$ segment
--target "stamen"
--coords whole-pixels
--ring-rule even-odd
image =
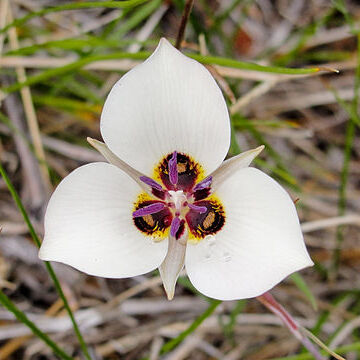
[[[199,206],[189,203],[187,206],[191,209],[195,211],[200,213],[201,214],[205,213],[207,210],[208,209],[204,206]]]
[[[160,202],[157,202],[141,208],[140,208],[132,213],[133,217],[141,217],[159,212],[165,208],[165,204]]]
[[[200,190],[210,187],[212,182],[212,176],[209,176],[197,184],[196,185],[193,190],[194,192]]]
[[[177,153],[178,152],[174,151],[171,159],[169,160],[168,165],[169,175],[169,179],[172,185],[176,185],[178,183],[178,179],[177,160]]]
[[[173,237],[175,237],[180,227],[181,221],[179,218],[180,217],[174,217],[171,224],[170,231],[170,235]]]
[[[154,180],[146,176],[140,176],[140,180],[151,187],[157,190],[162,190],[162,186]]]

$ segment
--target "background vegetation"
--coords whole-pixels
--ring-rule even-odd
[[[140,0],[118,1],[0,0],[0,157],[1,161],[0,196],[0,301],[4,307],[0,309],[0,359],[46,359],[59,358],[130,359],[218,359],[229,360],[294,359],[303,360],[312,358],[276,317],[255,300],[222,303],[209,300],[196,293],[185,276],[181,277],[173,302],[166,301],[158,273],[121,280],[109,280],[87,276],[61,264],[45,265],[36,256],[43,232],[43,215],[49,195],[62,178],[79,165],[103,159],[85,143],[88,136],[100,139],[99,116],[107,93],[121,75],[146,58],[162,36],[175,41],[185,1]],[[357,1],[297,0],[197,0],[192,11],[183,44],[183,52],[208,65],[222,88],[229,104],[233,133],[229,156],[264,143],[267,147],[255,164],[282,183],[297,203],[307,246],[316,265],[289,278],[271,292],[299,321],[329,346],[350,360],[360,358],[360,214],[360,157],[358,92],[360,83],[359,40],[360,5]]]

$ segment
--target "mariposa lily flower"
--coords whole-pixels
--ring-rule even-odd
[[[45,236],[40,251],[40,259],[66,263],[88,274],[110,278],[122,278],[136,276],[159,268],[168,299],[172,298],[179,273],[185,265],[190,281],[202,293],[212,298],[227,300],[253,297],[263,294],[290,274],[313,264],[305,247],[295,207],[287,192],[276,182],[263,172],[249,166],[251,162],[262,150],[262,146],[246,152],[223,162],[230,146],[230,123],[226,103],[218,86],[205,67],[176,50],[168,41],[162,39],[154,53],[143,63],[131,70],[116,83],[106,100],[101,118],[101,133],[105,143],[90,139],[90,143],[105,156],[108,162],[91,163],[75,170],[61,182],[50,199],[45,218]]]

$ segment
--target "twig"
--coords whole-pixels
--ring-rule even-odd
[[[234,114],[240,110],[244,107],[254,99],[264,94],[270,90],[270,89],[276,85],[279,80],[275,78],[263,82],[255,87],[250,91],[236,101],[230,108],[230,114]]]
[[[347,224],[356,225],[360,226],[360,215],[353,214],[350,214],[346,215],[335,217],[318,220],[308,222],[301,224],[302,231],[305,233],[314,231],[330,227],[334,227]]]
[[[193,331],[197,329],[205,319],[209,317],[221,303],[221,301],[217,300],[213,300],[210,305],[203,314],[198,317],[189,327],[189,328],[184,331],[181,333],[175,338],[171,340],[165,344],[164,345],[161,350],[161,353],[166,353],[170,351],[180,343],[188,336],[193,333]]]
[[[184,37],[185,31],[186,26],[195,0],[186,0],[185,6],[183,12],[181,20],[175,45],[176,49],[180,49]]]
[[[162,284],[162,280],[160,276],[157,276],[135,286],[123,292],[115,297],[105,305],[103,306],[107,308],[112,308],[118,305],[125,300],[138,294],[152,287],[158,286]]]
[[[91,162],[104,161],[103,156],[94,150],[78,145],[72,144],[68,142],[47,136],[42,136],[42,141],[45,147],[62,155],[75,160],[85,162]]]
[[[161,348],[163,344],[163,339],[160,337],[155,337],[153,341],[151,346],[149,360],[158,360],[159,358]]]
[[[25,86],[20,91],[24,107],[24,111],[26,116],[27,122],[34,147],[35,154],[39,162],[39,166],[41,171],[42,178],[45,189],[49,192],[51,188],[51,183],[48,171],[46,164],[45,153],[42,144],[41,140],[39,127],[32,99],[32,96],[29,87]],[[9,36],[10,46],[12,50],[17,50],[19,46],[16,30],[15,28],[10,28],[8,32]],[[17,78],[19,82],[26,82],[26,75],[25,71],[23,67],[16,67]],[[13,19],[11,9],[9,9],[8,14],[8,19],[10,23]]]
[[[129,299],[123,302],[120,306],[112,308],[101,305],[92,308],[77,310],[74,314],[77,320],[81,323],[84,330],[89,328],[93,329],[98,326],[104,325],[110,319],[119,322],[124,321],[124,316],[159,316],[164,313],[171,314],[189,313],[194,314],[199,314],[206,310],[208,303],[200,298],[195,299],[191,296],[183,297],[177,297],[169,303],[162,295],[161,298],[153,297],[149,298]],[[40,328],[45,332],[54,333],[65,333],[71,329],[71,320],[67,317],[45,317],[39,314],[32,314],[28,313],[29,318]],[[241,325],[240,329],[247,333],[247,327],[251,327],[273,325],[281,326],[282,322],[278,316],[271,314],[250,314],[242,313],[237,316],[236,320],[236,324]],[[0,329],[0,340],[4,339],[29,334],[28,329],[21,324],[16,324],[12,325],[3,325]],[[167,336],[175,336],[189,327],[191,323],[188,321],[165,326],[158,330],[157,334]],[[219,323],[217,315],[213,315],[204,320],[198,331],[212,329],[223,329]],[[296,322],[302,326],[313,327],[316,322],[315,318],[309,319],[295,317]],[[329,323],[324,325],[323,330],[326,334],[331,334],[335,331],[336,327]],[[9,313],[0,310],[0,320],[11,320]],[[354,288],[354,284],[350,283],[345,288],[341,286],[341,290]],[[229,321],[229,316],[223,314],[223,319],[225,323]],[[231,303],[222,303],[225,308],[229,306],[228,312],[231,308]],[[328,284],[325,289],[329,289]]]
[[[74,316],[67,299],[63,291],[59,281],[53,269],[53,268],[49,262],[44,262],[47,270],[61,299],[62,300],[67,311],[72,325],[76,335],[79,341],[80,345],[87,360],[91,360],[87,347]],[[31,236],[38,248],[41,246],[41,242],[35,231],[34,226],[33,226],[21,200],[7,174],[0,163],[0,173],[4,180],[8,188],[27,225]]]
[[[0,59],[0,67],[8,68],[12,68],[20,66],[26,68],[40,69],[57,68],[68,65],[80,59],[73,56],[67,56],[55,58],[47,56],[6,56],[1,58]],[[317,72],[306,74],[293,74],[289,75],[285,74],[279,74],[260,72],[249,70],[244,70],[237,68],[227,66],[213,65],[217,70],[221,76],[237,79],[246,79],[258,81],[263,81],[275,79],[283,81],[295,80],[317,76],[321,75],[321,72]],[[128,71],[143,61],[126,59],[126,60],[119,59],[117,60],[98,60],[86,65],[82,68],[90,70],[115,71]],[[330,65],[329,63],[326,67],[337,66],[338,70],[347,69],[351,69],[355,67],[355,63],[352,61]]]
[[[188,358],[190,354],[200,343],[202,339],[199,335],[192,335],[192,336],[183,341],[176,349],[165,357],[164,360],[182,360]]]
[[[8,15],[8,11],[9,5],[8,0],[2,0],[0,6],[0,28],[3,28],[6,24],[7,17]],[[2,53],[3,48],[4,34],[0,34],[0,58]]]
[[[293,109],[306,109],[315,106],[333,104],[337,102],[332,93],[328,91],[319,91],[311,93],[304,94],[292,93],[285,97],[281,97],[281,100],[277,99],[272,99],[269,105],[267,110],[271,112],[282,112],[289,111]],[[352,88],[348,87],[345,87],[338,90],[339,96],[344,100],[349,100],[353,98],[354,92]]]
[[[44,189],[39,168],[33,153],[29,150],[29,144],[23,133],[24,133],[24,127],[22,119],[23,115],[21,103],[16,94],[10,94],[4,101],[4,107],[8,115],[12,125],[19,130],[12,132],[16,148],[21,164],[21,168],[22,176],[24,180],[23,185],[24,186],[22,190],[27,190],[27,202],[30,200],[32,210],[38,210],[43,205],[45,200],[44,195]]]
[[[233,92],[227,82],[220,74],[216,67],[211,65],[204,65],[216,80],[221,88],[228,97],[230,100],[232,104],[236,101],[235,96]],[[204,34],[200,34],[199,39],[200,50],[200,54],[206,56],[208,53],[206,45],[205,38]]]
[[[19,348],[27,341],[32,338],[31,336],[27,335],[28,336],[24,336],[16,338],[10,340],[6,343],[0,348],[0,359],[6,359],[14,352]],[[52,305],[49,309],[46,310],[45,315],[48,316],[53,316],[63,307],[63,303],[61,299],[59,299],[54,303]]]
[[[127,51],[130,53],[136,53],[141,49],[142,45],[141,43],[148,39],[170,6],[166,4],[162,4],[147,20],[144,25],[136,35],[135,38],[137,42],[135,42],[127,47]],[[99,92],[102,97],[109,92],[112,87],[116,82],[119,78],[119,74],[112,74],[104,83]],[[130,60],[124,60],[124,66],[128,65],[129,68],[133,67],[134,61],[129,59]]]
[[[33,334],[40,338],[43,341],[61,358],[67,360],[72,360],[72,358],[68,355],[53,341],[44,333],[31,321],[28,318],[23,312],[19,310],[5,294],[0,290],[0,301],[2,305],[15,315],[18,320],[29,328]]]
[[[322,348],[327,352],[333,357],[338,360],[347,360],[341,356],[337,354],[333,351],[308,330],[304,328],[302,328],[301,331],[302,332],[311,339]]]
[[[360,326],[360,317],[356,317],[350,321],[341,329],[339,331],[330,342],[329,347],[333,349],[334,348],[338,347],[344,340],[348,339],[355,329],[358,329]]]

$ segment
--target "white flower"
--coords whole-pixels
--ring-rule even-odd
[[[305,247],[294,204],[284,189],[266,174],[248,166],[264,147],[248,151],[224,162],[230,143],[230,123],[226,104],[219,88],[207,70],[199,63],[183,55],[163,38],[154,53],[143,63],[130,71],[117,82],[106,100],[101,118],[101,132],[106,144],[89,138],[90,143],[102,153],[109,163],[92,163],[78,168],[62,181],[50,199],[45,218],[45,236],[39,255],[41,259],[63,262],[91,275],[113,278],[133,277],[159,268],[169,300],[173,297],[176,280],[184,264],[192,284],[202,293],[212,298],[227,300],[253,297],[263,294],[290,274],[313,264]]]

